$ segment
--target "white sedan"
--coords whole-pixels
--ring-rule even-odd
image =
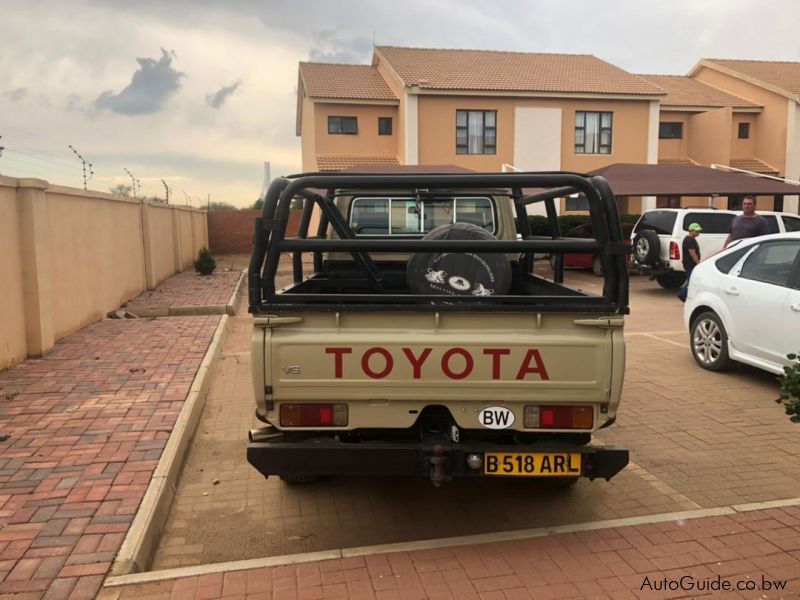
[[[701,262],[692,273],[684,310],[684,321],[690,333],[691,350],[695,360],[703,368],[717,371],[730,366],[731,361],[741,362],[778,374],[783,374],[783,367],[791,364],[787,354],[800,352],[800,233],[785,233],[748,239]]]

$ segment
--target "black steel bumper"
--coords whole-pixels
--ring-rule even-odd
[[[484,443],[452,443],[445,439],[419,442],[393,442],[375,441],[348,443],[329,438],[312,438],[297,442],[287,441],[275,429],[267,428],[272,432],[259,436],[260,429],[252,432],[247,450],[247,461],[266,477],[273,475],[409,476],[429,476],[436,483],[459,477],[484,477],[483,470],[470,468],[466,458],[474,453],[482,457],[485,452],[533,452],[578,453],[582,455],[580,476],[591,479],[600,478],[608,480],[622,470],[629,463],[629,451],[623,448],[586,446],[564,443],[545,443],[521,446]],[[255,441],[260,437],[269,437],[267,441]]]

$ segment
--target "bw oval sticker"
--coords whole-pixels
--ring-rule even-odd
[[[505,429],[511,427],[514,423],[515,419],[514,414],[511,410],[503,407],[493,406],[495,407],[488,407],[480,411],[478,417],[480,424],[486,428],[493,429]]]

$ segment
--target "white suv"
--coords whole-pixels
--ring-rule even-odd
[[[702,259],[706,259],[721,250],[730,231],[731,222],[738,212],[705,208],[684,208],[680,209],[657,209],[645,211],[632,232],[632,252],[634,261],[664,288],[673,289],[680,287],[685,280],[685,273],[682,262],[682,241],[688,233],[688,225],[697,222],[702,228],[702,234],[697,238]],[[800,217],[786,213],[766,211],[758,211],[758,214],[766,218],[770,226],[770,233],[779,233],[800,231]]]

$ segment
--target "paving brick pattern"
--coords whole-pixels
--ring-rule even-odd
[[[195,441],[187,457],[175,500],[153,566],[159,569],[313,551],[603,520],[800,497],[798,427],[790,423],[773,399],[777,394],[774,377],[751,368],[717,374],[697,368],[688,351],[687,334],[681,332],[681,302],[654,282],[634,277],[625,388],[617,423],[595,436],[602,442],[630,448],[633,463],[609,482],[582,481],[569,490],[553,490],[526,480],[458,480],[436,489],[426,479],[328,478],[309,486],[288,486],[275,477],[266,480],[244,460],[247,429],[261,425],[254,418],[249,362],[250,320],[242,309],[234,319],[214,376]],[[601,279],[570,270],[567,281],[590,291]],[[641,330],[660,332],[655,337]]]
[[[227,304],[242,274],[241,268],[225,271],[224,268],[215,270],[210,276],[201,276],[192,270],[188,270],[173,276],[158,285],[155,289],[147,291],[129,302],[125,307],[135,313],[136,308],[159,308],[180,307],[223,306]]]
[[[100,321],[60,341],[46,359],[28,360],[0,374],[0,434],[9,438],[0,443],[0,597],[15,593],[21,598],[94,598],[125,536],[219,321],[220,316]]]
[[[721,577],[735,590],[728,594],[713,593],[715,598],[800,598],[800,506],[681,521],[603,529],[508,542],[355,557],[296,565],[208,574],[157,583],[105,589],[101,598],[111,600],[201,600],[213,598],[262,600],[352,598],[386,600],[438,598],[497,600],[574,598],[619,599],[692,597],[707,594],[696,589],[661,592],[653,588],[664,579],[677,582],[688,575],[695,583]],[[764,582],[786,581],[784,589],[766,589]],[[735,591],[740,582],[742,586],[757,586],[750,591]]]

